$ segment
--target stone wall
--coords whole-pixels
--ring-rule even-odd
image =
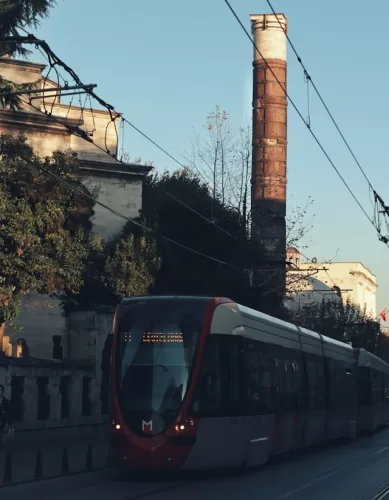
[[[93,363],[50,362],[34,359],[7,359],[0,361],[0,382],[5,388],[5,395],[11,402],[13,420],[14,436],[10,436],[7,428],[0,437],[0,485],[58,476],[107,466],[109,462],[109,451],[107,427],[108,415],[102,415],[100,396],[100,378]]]
[[[20,358],[0,362],[0,382],[5,388],[5,395],[11,402],[13,410],[13,424],[16,429],[42,429],[90,424],[100,424],[106,421],[107,417],[102,415],[100,397],[100,366],[95,368],[94,363],[77,364],[66,362],[46,362],[42,360]]]
[[[95,360],[96,364],[96,374],[97,380],[101,373],[100,369],[104,344],[108,334],[112,333],[113,320],[115,308],[97,308],[94,310],[83,310],[70,313],[67,319],[69,354],[69,359],[76,361]]]

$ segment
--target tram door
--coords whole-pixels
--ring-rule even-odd
[[[245,439],[245,417],[239,414],[242,410],[240,399],[239,381],[240,377],[240,338],[223,335],[211,335],[207,342],[192,407],[192,412],[199,420],[196,442],[189,458],[190,464],[202,467],[220,467],[239,466],[244,462]]]

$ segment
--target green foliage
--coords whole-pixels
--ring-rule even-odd
[[[19,154],[59,176],[73,187],[89,195],[88,191],[77,174],[78,164],[76,154],[69,152],[62,153],[58,152],[43,160],[36,156],[23,138],[1,135],[0,141],[0,322],[12,320],[17,314],[21,298],[28,292],[33,291],[42,294],[76,293],[82,284],[84,268],[89,252],[91,224],[90,220],[94,203],[27,161],[21,159]]]
[[[0,96],[0,106],[4,108],[8,107],[13,111],[21,109],[22,105],[19,95],[3,95],[5,94],[14,92],[22,90],[26,92],[35,88],[36,88],[36,84],[23,84],[17,85],[12,82],[6,80],[0,76],[0,94],[4,94]]]
[[[19,28],[36,28],[39,24],[40,19],[48,16],[51,8],[56,4],[56,0],[2,0],[0,4],[0,40],[9,37],[15,37],[24,35]],[[18,54],[24,56],[30,52],[24,47],[19,44],[6,44],[2,42],[0,56]]]
[[[154,288],[154,293],[209,293],[219,295],[232,276],[237,280],[237,274],[231,268],[177,246],[161,238],[162,235],[177,241],[186,246],[219,260],[225,261],[236,267],[243,267],[247,260],[248,245],[242,233],[237,211],[224,207],[218,199],[214,202],[206,186],[194,175],[186,169],[175,172],[147,178],[144,185],[142,213],[149,227],[156,227],[158,246],[162,255],[162,267]],[[175,197],[191,208],[187,208],[173,198]],[[223,228],[224,232],[219,229],[216,224]],[[166,191],[172,196],[167,196]]]
[[[198,294],[214,296],[227,296],[239,302],[270,312],[275,312],[280,305],[273,297],[261,298],[258,289],[251,288],[248,274],[244,272],[260,262],[261,255],[254,252],[246,235],[246,229],[238,209],[224,204],[219,196],[215,200],[207,187],[199,178],[187,169],[147,178],[144,186],[142,214],[148,226],[156,228],[158,247],[162,257],[162,266],[155,283],[151,290],[152,294]],[[164,240],[160,236],[165,236],[199,252],[229,264],[218,263],[208,258],[189,251]],[[173,197],[184,203],[187,207],[176,201]]]
[[[348,300],[344,303],[340,300],[327,300],[320,303],[315,303],[306,305],[299,311],[294,313],[290,313],[290,320],[302,326],[337,340],[350,343],[356,348],[363,348],[377,355],[381,336],[380,324],[371,318],[366,314],[366,310],[362,310],[353,304]]]
[[[154,281],[160,266],[160,260],[154,239],[148,235],[124,233],[109,241],[104,241],[99,237],[95,235],[88,263],[86,267],[82,285],[78,293],[68,293],[64,298],[63,304],[66,312],[68,313],[77,308],[87,308],[99,305],[115,306],[122,297],[131,296],[147,295],[150,287]]]
[[[51,8],[56,4],[56,0],[0,0],[0,57],[5,57],[20,56],[25,57],[32,52],[24,45],[12,41],[5,41],[6,38],[15,38],[26,35],[20,28],[26,28],[37,27],[41,18],[47,17]],[[17,90],[31,90],[35,86],[30,84],[17,85],[4,79],[0,75],[0,93],[13,92]],[[3,107],[9,107],[14,110],[20,108],[20,101],[18,96],[0,96],[0,105]]]
[[[105,263],[105,273],[107,281],[107,288],[117,297],[143,295],[147,294],[148,289],[153,280],[160,263],[160,260],[157,255],[155,243],[151,240],[144,237],[137,239],[131,233],[127,238],[121,238],[114,247],[112,253],[107,259]]]
[[[146,232],[132,223],[126,224],[121,234],[109,241],[95,240],[80,293],[67,296],[64,302],[65,311],[99,305],[116,305],[120,297],[153,294],[195,294],[215,296],[228,296],[242,303],[265,310],[276,306],[274,302],[259,300],[258,290],[250,288],[248,275],[242,271],[261,257],[252,253],[238,210],[224,206],[219,199],[213,200],[206,186],[187,169],[148,178],[144,182],[142,212],[139,222],[152,229],[152,233]],[[205,254],[228,263],[232,267],[212,260],[200,254]],[[163,236],[178,242],[184,246],[178,246],[166,240]],[[211,210],[215,216],[214,223],[209,221]],[[174,198],[184,201],[187,207],[177,202]],[[193,248],[198,254],[194,253],[183,247]],[[225,231],[216,228],[215,223]]]

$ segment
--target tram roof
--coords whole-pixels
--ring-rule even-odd
[[[389,367],[387,363],[382,359],[366,350],[362,348],[355,350],[360,353],[357,356],[359,366],[371,367],[376,369],[380,369],[389,375]]]
[[[254,318],[274,325],[289,331],[302,334],[308,337],[314,338],[318,340],[318,341],[322,340],[324,344],[342,349],[352,352],[353,348],[348,344],[331,338],[313,331],[296,325],[253,309],[237,304],[241,313],[244,315],[253,317]]]

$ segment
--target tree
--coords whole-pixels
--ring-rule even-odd
[[[16,42],[18,37],[23,36],[22,29],[25,28],[36,27],[39,23],[40,19],[48,16],[51,8],[56,4],[56,0],[2,0],[0,3],[0,57],[11,57],[17,55],[25,57],[31,52],[20,43]],[[16,90],[30,90],[34,85],[17,85],[4,79],[0,76],[0,92],[12,92]],[[18,96],[12,96],[2,96],[0,100],[0,105],[4,107],[9,107],[12,109],[20,109],[20,102]]]
[[[310,242],[306,239],[313,226],[313,221],[315,217],[315,213],[308,221],[307,217],[314,202],[310,195],[308,198],[304,206],[301,206],[297,203],[291,206],[287,213],[286,222],[286,247],[289,248],[296,247],[301,251],[305,250],[309,246]],[[288,203],[290,206],[290,202],[293,197],[292,195]]]
[[[76,293],[82,284],[84,269],[89,253],[92,225],[90,218],[93,213],[94,198],[96,193],[90,191],[77,174],[78,167],[77,154],[70,152],[55,152],[53,156],[42,159],[36,156],[24,137],[17,138],[7,135],[0,135],[0,325],[0,349],[6,321],[13,322],[17,317],[21,301],[26,293],[33,291],[43,295],[49,294],[59,295],[66,292]],[[49,172],[59,177],[55,179]]]
[[[196,134],[193,143],[191,158],[188,159],[190,169],[197,173],[212,194],[209,216],[213,221],[214,216],[213,209],[217,199],[226,206],[231,207],[238,211],[241,223],[245,228],[247,237],[250,237],[251,215],[251,181],[252,159],[252,124],[251,120],[244,126],[235,131],[229,114],[217,104],[214,109],[207,117],[203,134]],[[309,196],[305,205],[301,206],[297,203],[291,204],[292,198],[291,196],[288,203],[290,207],[286,220],[286,247],[294,247],[307,248],[306,237],[312,227],[313,219],[306,221],[314,201]]]
[[[349,299],[344,302],[338,299],[332,300],[323,298],[322,302],[307,304],[297,311],[290,312],[290,320],[294,323],[322,334],[342,342],[350,343],[354,348],[363,348],[375,354],[379,354],[380,338],[381,337],[380,324],[366,314],[366,310],[362,310],[353,304]]]
[[[221,196],[216,196],[202,180],[189,169],[184,169],[147,178],[144,185],[142,214],[148,226],[156,228],[158,246],[162,259],[162,266],[150,293],[199,294],[214,296],[227,296],[236,301],[269,312],[276,312],[280,307],[280,303],[275,303],[268,298],[260,297],[258,291],[250,287],[249,270],[259,262],[261,255],[253,251],[250,240],[242,223],[239,211],[236,207],[223,203]],[[162,237],[179,242],[182,246],[176,245]]]
[[[250,286],[249,276],[246,272],[255,258],[236,209],[224,206],[218,197],[214,204],[214,214],[217,219],[217,224],[208,219],[211,208],[212,194],[200,178],[186,169],[170,173],[151,176],[144,181],[142,211],[137,221],[153,231],[146,231],[129,222],[118,236],[107,242],[100,240],[95,246],[80,293],[68,297],[66,306],[68,311],[73,307],[87,307],[93,305],[115,305],[121,297],[150,294],[180,294],[220,296],[228,296],[237,301],[263,310],[276,305],[261,299],[257,301],[258,295]]]
[[[89,308],[102,305],[107,306],[116,306],[122,297],[148,295],[150,286],[155,282],[161,262],[157,249],[155,240],[150,234],[145,234],[130,223],[120,234],[106,242],[95,234],[87,266],[85,267],[82,285],[76,293],[72,292],[65,294],[63,298],[63,305],[67,313],[79,308]]]
[[[212,194],[211,199],[211,217],[214,217],[214,208],[217,199],[225,205],[237,209],[243,225],[249,234],[250,193],[251,165],[252,148],[251,143],[252,139],[251,126],[244,127],[234,132],[229,114],[216,105],[214,109],[208,116],[204,128],[205,134],[196,134],[193,144],[192,158],[189,162],[191,169],[197,172]]]

